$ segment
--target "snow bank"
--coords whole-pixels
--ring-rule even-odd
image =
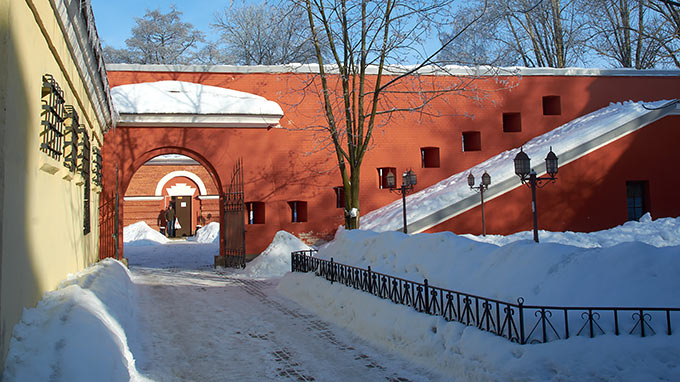
[[[587,248],[610,247],[621,243],[637,241],[656,247],[675,246],[680,246],[680,218],[664,218],[653,220],[648,212],[639,221],[630,221],[608,230],[587,233],[575,232],[561,232],[539,231],[540,241],[544,243],[548,242],[566,244]],[[461,235],[470,239],[498,245],[503,245],[520,240],[533,240],[533,231],[525,231],[506,236],[500,235],[477,236],[473,235]]]
[[[416,281],[427,279],[431,285],[515,303],[517,297],[523,297],[526,304],[554,305],[629,306],[680,306],[680,298],[676,292],[680,287],[680,258],[680,246],[656,248],[640,242],[624,243],[604,248],[582,248],[571,245],[520,240],[501,247],[491,244],[476,241],[450,233],[406,235],[399,232],[376,233],[371,231],[341,230],[336,235],[336,239],[320,249],[318,257],[364,268],[369,265],[376,271]]]
[[[282,276],[291,270],[291,252],[312,249],[295,236],[285,231],[278,231],[270,245],[257,257],[246,265],[246,269],[234,271],[233,275],[243,276],[253,278],[269,278]]]
[[[449,233],[407,235],[398,232],[338,231],[335,240],[320,248],[318,256],[326,259],[333,257],[336,262],[365,267],[370,264],[373,270],[417,281],[427,277],[432,285],[512,302],[522,295],[526,304],[578,306],[657,306],[680,307],[677,291],[680,287],[680,246],[671,244],[677,239],[677,219],[660,219],[653,222],[646,218],[639,223],[628,223],[618,228],[593,234],[587,246],[598,242],[600,248],[581,248],[582,241],[570,234],[552,233],[554,240],[575,245],[518,240],[502,246],[477,241]],[[597,380],[646,381],[680,380],[680,336],[665,336],[663,320],[652,320],[658,335],[644,338],[624,333],[620,336],[606,335],[591,339],[577,336],[540,345],[517,345],[495,335],[437,317],[429,316],[351,288],[329,282],[312,274],[289,273],[282,278],[277,290],[325,319],[348,329],[369,342],[449,376],[452,380],[475,381],[593,381]],[[631,239],[662,242],[659,248]],[[603,315],[600,324],[610,326]],[[677,315],[672,318],[674,327],[678,325]]]
[[[643,115],[649,113],[650,109],[665,105],[669,101],[657,101],[648,103],[627,101],[623,103],[613,103],[606,107],[571,121],[544,134],[530,140],[522,146],[525,153],[531,158],[534,164],[542,162],[551,147],[558,157],[563,153],[575,148]],[[454,175],[407,197],[407,217],[409,222],[415,222],[476,193],[468,187],[467,176],[471,171],[477,178],[486,170],[496,185],[507,179],[515,177],[513,160],[521,148],[516,148],[501,153],[469,169]],[[370,212],[361,218],[361,228],[378,231],[393,231],[402,227],[402,201],[397,199],[393,203]]]
[[[123,228],[123,236],[124,242],[126,246],[137,245],[151,245],[168,243],[170,240],[158,231],[153,229],[144,222],[140,221]]]
[[[199,243],[219,243],[220,226],[218,222],[212,222],[207,225],[200,228],[196,231],[194,237],[187,239],[190,241],[195,241]]]
[[[453,322],[447,322],[441,317],[429,316],[351,288],[329,282],[312,274],[290,273],[281,280],[277,290],[326,320],[348,329],[363,339],[387,351],[392,352],[445,375],[456,381],[506,381],[510,382],[545,381],[579,382],[590,381],[663,381],[680,380],[680,342],[677,335],[670,337],[661,334],[643,339],[635,336],[602,336],[594,338],[573,337],[568,340],[534,345],[518,345],[492,334]]]
[[[56,291],[46,293],[35,308],[24,310],[21,320],[14,328],[3,376],[3,381],[100,381],[104,375],[110,381],[146,381],[137,371],[133,354],[138,354],[136,340],[140,335],[137,325],[136,294],[127,269],[115,260],[107,259],[67,279]]]

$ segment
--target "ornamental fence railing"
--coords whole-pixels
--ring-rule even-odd
[[[454,321],[486,331],[520,344],[544,343],[576,336],[594,337],[606,334],[626,334],[644,337],[662,332],[671,336],[673,326],[680,324],[680,308],[636,307],[569,307],[526,305],[521,297],[514,303],[474,295],[429,285],[427,278],[421,283],[373,271],[370,266],[366,269],[338,263],[313,256],[317,250],[292,251],[292,272],[314,272],[317,276],[324,277],[332,283],[336,282],[399,304],[409,306],[420,312],[441,317],[448,321]]]

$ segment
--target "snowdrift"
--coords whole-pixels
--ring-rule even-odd
[[[124,226],[123,235],[124,242],[126,246],[135,245],[152,245],[168,243],[170,240],[162,234],[149,226],[144,221],[140,221],[125,227]]]
[[[282,276],[291,270],[291,252],[312,249],[295,236],[285,231],[278,231],[270,245],[257,257],[246,265],[245,269],[236,271],[232,274],[236,275],[254,278],[269,278]]]
[[[212,222],[198,229],[193,237],[186,239],[190,241],[195,241],[199,243],[215,243],[219,244],[220,225],[216,222]]]
[[[134,353],[138,353],[135,340],[140,334],[137,325],[137,309],[135,290],[127,270],[122,264],[114,260],[107,259],[67,279],[56,291],[46,293],[35,308],[24,310],[21,321],[15,326],[3,377],[3,381],[100,381],[104,375],[110,381],[146,381],[136,370]]]
[[[530,240],[516,240],[502,247],[447,233],[407,235],[398,232],[338,231],[335,240],[320,248],[318,257],[365,268],[369,265],[376,271],[416,281],[427,278],[432,285],[511,302],[522,296],[527,304],[577,306],[653,306],[680,307],[680,298],[676,292],[680,286],[680,246],[674,245],[679,219],[660,219],[654,222],[647,219],[639,223],[628,223],[623,226],[576,239],[570,234],[550,233],[556,241],[576,244],[545,243],[537,244]],[[277,290],[325,319],[348,329],[371,343],[447,375],[453,380],[476,381],[592,381],[596,380],[651,381],[680,380],[680,336],[665,336],[665,322],[655,322],[657,335],[644,338],[626,333],[619,336],[603,335],[592,339],[578,336],[538,345],[519,345],[478,329],[417,312],[410,308],[317,277],[313,274],[289,273],[282,278]],[[659,247],[632,240],[643,238]],[[672,317],[673,326],[680,324],[680,317]]]
[[[676,292],[680,287],[680,278],[674,276],[680,273],[680,246],[655,248],[640,242],[623,243],[603,248],[583,248],[571,245],[552,243],[536,243],[530,240],[515,241],[501,247],[491,244],[476,241],[450,233],[408,235],[398,232],[375,233],[370,231],[342,230],[336,234],[336,239],[320,249],[318,256],[327,259],[334,258],[335,262],[362,267],[372,266],[374,271],[416,281],[427,279],[431,285],[515,303],[518,297],[523,297],[527,305],[626,306],[680,306],[680,299]]]
[[[648,212],[637,221],[629,221],[620,226],[615,227],[608,230],[587,233],[581,232],[561,232],[539,231],[540,241],[544,243],[548,242],[572,245],[587,248],[610,247],[625,242],[638,241],[655,247],[680,246],[680,218],[661,218],[654,221]],[[462,236],[478,241],[499,245],[503,245],[520,240],[533,240],[533,231],[523,231],[508,236],[498,235],[477,236],[468,234]]]

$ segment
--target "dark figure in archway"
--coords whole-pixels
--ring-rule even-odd
[[[176,214],[174,206],[174,203],[170,203],[168,207],[165,212],[166,224],[167,228],[166,229],[166,233],[168,237],[175,237],[175,226]]]
[[[157,224],[159,228],[160,232],[167,235],[167,220],[165,214],[166,210],[162,209],[161,209],[157,217]]]

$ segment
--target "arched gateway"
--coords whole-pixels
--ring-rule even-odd
[[[135,172],[150,159],[165,154],[180,154],[192,158],[206,169],[219,189],[220,211],[220,252],[215,263],[231,266],[245,266],[243,210],[244,205],[242,164],[239,154],[243,150],[232,150],[235,146],[247,147],[248,140],[257,140],[259,135],[278,125],[283,113],[279,105],[260,96],[233,90],[181,81],[159,81],[118,86],[112,89],[112,98],[119,115],[119,121],[115,129],[106,134],[103,151],[104,175],[104,196],[102,205],[114,206],[116,198],[122,205],[125,193]],[[115,241],[109,245],[102,245],[102,249],[117,250],[122,254],[123,235],[118,235],[117,244],[114,237],[103,234],[102,241]],[[118,227],[123,220],[123,209],[119,206],[117,217]],[[112,256],[112,253],[101,253],[102,257]]]

